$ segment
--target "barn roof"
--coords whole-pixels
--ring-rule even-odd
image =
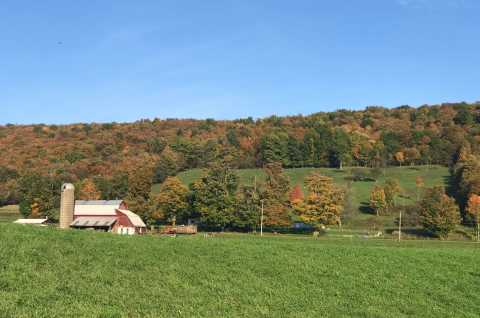
[[[76,200],[75,203],[75,205],[114,205],[118,206],[124,201],[120,200]]]
[[[78,217],[69,225],[72,227],[109,227],[113,225],[116,221],[117,219],[114,217]]]
[[[74,215],[77,216],[97,215],[116,216],[116,209],[119,209],[123,201],[121,200],[90,200],[88,201],[82,200],[75,201]]]
[[[136,227],[146,227],[145,223],[142,220],[138,215],[128,210],[123,210],[119,209],[117,210],[127,216],[132,224]]]
[[[47,222],[49,220],[46,218],[44,219],[19,219],[15,221],[14,222],[14,223],[21,224],[43,224]]]

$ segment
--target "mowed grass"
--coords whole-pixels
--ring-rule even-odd
[[[63,231],[52,228],[42,228],[0,223],[0,316],[5,317],[477,317],[480,310],[480,295],[477,290],[480,283],[480,245],[473,243],[428,242],[424,241],[398,243],[391,241],[313,239],[299,236],[277,237],[263,237],[235,234],[205,239],[199,235],[191,237],[129,237],[86,231]]]
[[[390,167],[382,170],[383,174],[378,178],[377,183],[364,181],[360,182],[349,182],[344,178],[350,176],[350,168],[346,168],[342,170],[330,168],[306,168],[286,169],[285,173],[290,178],[292,186],[299,185],[303,187],[305,177],[312,172],[316,171],[333,178],[336,184],[349,189],[353,210],[344,224],[351,227],[366,227],[366,223],[372,219],[372,214],[361,212],[361,208],[368,205],[371,190],[377,184],[383,184],[387,178],[397,179],[401,186],[403,194],[398,201],[399,204],[407,204],[412,202],[417,198],[416,178],[421,177],[424,181],[425,187],[440,186],[446,186],[449,175],[448,167],[436,166],[409,166],[407,167]],[[258,183],[264,181],[265,175],[262,169],[245,169],[236,171],[242,184],[254,184],[255,177]],[[204,172],[202,169],[195,169],[180,173],[178,176],[183,183],[187,185],[200,178]],[[393,226],[393,216],[386,216],[379,219],[387,226]],[[158,192],[160,184],[153,187],[153,192]]]

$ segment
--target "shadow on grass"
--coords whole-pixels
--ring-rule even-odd
[[[375,211],[370,207],[369,202],[365,202],[365,201],[360,203],[359,211],[362,213],[372,215],[376,215]]]
[[[433,239],[439,239],[431,233],[422,228],[411,228],[406,227],[402,228],[402,234],[408,235],[409,236],[413,236],[418,238]],[[399,232],[397,228],[392,228],[387,230],[386,229],[386,233],[393,235],[395,235]]]

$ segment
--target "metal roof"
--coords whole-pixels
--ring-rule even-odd
[[[116,206],[120,206],[120,204],[124,201],[120,200],[76,200],[75,203],[75,205],[99,205]]]
[[[91,227],[95,228],[98,227],[102,228],[106,227],[110,227],[115,223],[117,219],[114,217],[78,217],[69,225],[72,227]]]
[[[44,219],[19,219],[15,221],[14,222],[14,223],[21,224],[42,224],[48,221],[48,219],[46,218]]]
[[[129,219],[132,224],[136,227],[146,227],[145,223],[142,220],[138,215],[128,210],[124,210],[118,209],[118,211],[126,215]]]
[[[93,215],[97,216],[112,216],[116,215],[116,209],[119,209],[123,201],[121,200],[90,200],[88,201],[80,200],[75,201],[74,216],[89,216]]]

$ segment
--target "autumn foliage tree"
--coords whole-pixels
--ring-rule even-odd
[[[307,190],[307,195],[305,200],[295,203],[294,205],[296,212],[303,221],[308,224],[317,225],[322,224],[326,225],[335,224],[341,225],[341,215],[343,208],[344,191],[334,185],[332,178],[320,175],[319,173],[313,172],[305,178],[305,186]]]
[[[150,165],[145,164],[132,167],[128,174],[128,191],[127,195],[125,199],[130,209],[142,217],[145,221],[150,222],[150,197],[152,185],[152,179],[153,171]]]
[[[167,179],[161,184],[159,192],[151,197],[152,204],[152,210],[151,217],[156,221],[163,221],[170,222],[174,225],[178,222],[185,222],[187,217],[188,201],[187,202],[188,188],[176,177],[167,177]]]
[[[394,208],[396,205],[396,200],[397,196],[401,193],[402,189],[401,189],[399,181],[395,179],[387,179],[383,188],[384,189],[386,204],[387,202],[387,209]]]
[[[289,200],[291,204],[293,204],[297,202],[301,202],[304,198],[304,195],[300,185],[298,185],[298,184],[294,186],[292,190],[289,194]]]
[[[415,181],[416,189],[416,196],[417,196],[416,200],[418,201],[420,200],[421,192],[422,192],[424,187],[425,187],[425,183],[423,178],[421,176],[417,176]]]
[[[478,242],[480,239],[480,222],[479,224],[480,218],[480,196],[475,194],[472,194],[469,199],[468,202],[466,212],[467,210],[468,219],[471,219],[476,226],[476,238]]]
[[[289,207],[290,180],[284,173],[283,169],[280,163],[270,163],[264,166],[264,171],[266,175],[262,196],[262,200],[264,201],[265,221],[265,225],[270,226],[277,226],[284,227],[290,225]]]
[[[372,190],[370,194],[370,198],[369,202],[370,204],[370,208],[375,212],[377,216],[379,216],[383,214],[387,211],[387,204],[385,192],[383,188],[379,186],[375,186]]]
[[[101,192],[97,189],[96,185],[92,179],[88,178],[81,183],[81,185],[79,193],[79,199],[82,200],[99,200],[101,197]]]
[[[454,199],[446,195],[442,187],[433,187],[435,188],[426,189],[423,197],[420,203],[420,208],[419,213],[423,227],[432,234],[441,238],[446,238],[450,232],[452,232],[460,222],[460,214],[458,206],[456,204]]]

